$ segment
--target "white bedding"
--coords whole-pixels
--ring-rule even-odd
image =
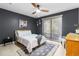
[[[38,46],[38,42],[36,38],[37,35],[35,34],[30,34],[32,35],[22,36],[18,37],[18,40],[17,41],[24,45],[27,49],[29,53],[31,53],[33,48],[37,46]],[[42,35],[42,39],[40,43],[40,44],[44,43],[46,40],[47,39],[43,36]]]
[[[32,52],[32,48],[37,47],[35,46],[39,46],[38,45],[36,38],[31,35],[30,36],[20,37],[19,38],[21,39],[17,39],[20,41],[17,41],[24,45],[27,49],[29,53]]]

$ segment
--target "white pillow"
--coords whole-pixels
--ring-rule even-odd
[[[30,30],[29,31],[25,31],[26,35],[31,35],[32,34]]]
[[[19,31],[18,30],[18,35],[19,37],[23,36],[23,33]]]

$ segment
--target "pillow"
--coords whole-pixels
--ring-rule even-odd
[[[28,35],[32,34],[30,30],[26,31],[25,30],[26,35]]]
[[[19,31],[18,34],[18,36],[21,36],[19,37],[23,36],[23,33]]]
[[[38,43],[39,46],[42,39],[42,35],[37,35],[39,36],[36,36]]]

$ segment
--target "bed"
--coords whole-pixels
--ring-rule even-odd
[[[38,37],[38,35],[36,34],[32,34],[30,30],[16,30],[15,32],[17,40],[16,41],[24,45],[30,54],[32,51],[32,49],[38,46],[39,46],[38,42],[39,43],[38,41],[40,41],[40,45],[42,44],[45,43],[46,39],[44,36],[42,36],[41,41],[37,39]]]

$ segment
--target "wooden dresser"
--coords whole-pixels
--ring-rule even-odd
[[[69,56],[79,56],[79,35],[78,34],[70,33],[66,36],[66,55]]]

